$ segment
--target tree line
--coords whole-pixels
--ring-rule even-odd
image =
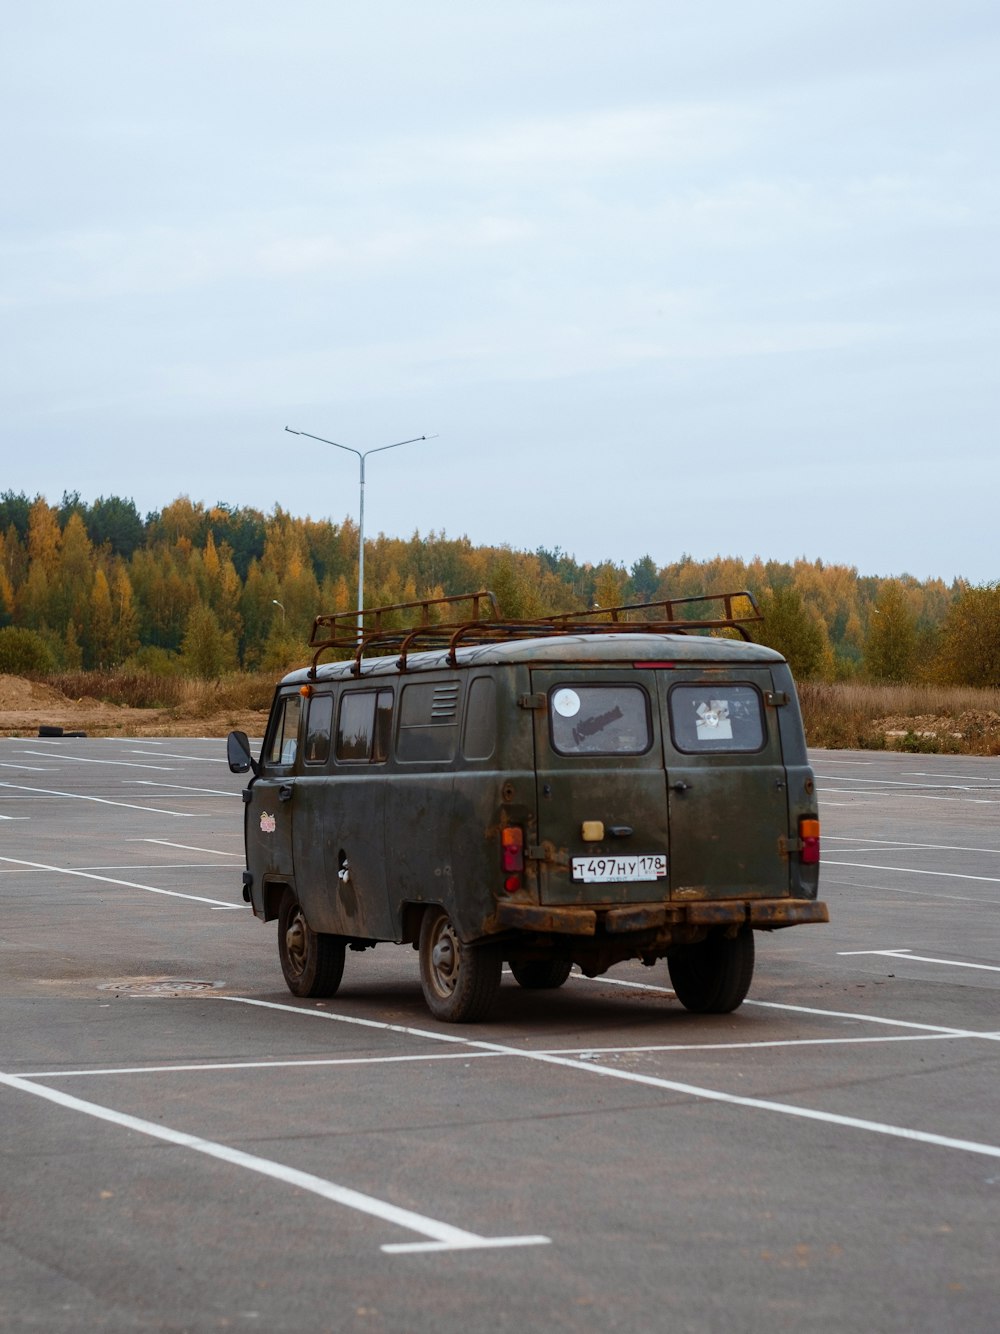
[[[182,495],[160,511],[141,517],[132,500],[114,496],[85,503],[78,493],[65,493],[59,505],[10,491],[0,494],[0,671],[44,672],[83,669],[125,669],[215,677],[234,670],[277,670],[303,658],[314,616],[356,606],[358,530],[354,523],[296,518],[276,505],[271,513],[221,503],[209,507]],[[752,628],[754,638],[783,652],[799,678],[820,680],[923,681],[988,686],[1000,685],[1000,586],[860,575],[855,568],[802,559],[791,563],[722,557],[700,562],[685,554],[661,567],[648,554],[627,567],[614,561],[582,562],[557,548],[522,552],[431,532],[406,539],[380,534],[365,545],[366,605],[384,605],[492,588],[507,617],[637,604],[739,589],[751,591],[766,619]]]

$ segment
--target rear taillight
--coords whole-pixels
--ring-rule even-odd
[[[505,874],[504,887],[508,893],[516,893],[521,887],[521,874],[524,869],[524,831],[518,826],[509,825],[501,829],[501,859],[502,869]]]
[[[801,864],[817,864],[820,860],[820,823],[818,819],[809,817],[802,817],[799,822],[800,860]]]

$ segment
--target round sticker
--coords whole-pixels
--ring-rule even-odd
[[[576,716],[580,709],[580,698],[574,690],[568,688],[564,688],[557,691],[553,698],[553,707],[560,716],[568,718]]]

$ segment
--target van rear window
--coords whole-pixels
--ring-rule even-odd
[[[647,695],[641,687],[621,684],[593,686],[575,685],[555,686],[549,693],[550,733],[554,749],[561,754],[641,754],[649,749],[652,739]]]
[[[754,686],[741,684],[714,683],[710,685],[676,685],[670,690],[669,701],[671,731],[676,749],[686,753],[719,752],[753,752],[763,748],[766,734],[761,696]]]

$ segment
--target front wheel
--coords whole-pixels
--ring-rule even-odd
[[[430,908],[422,918],[419,941],[420,975],[424,997],[431,1014],[437,1019],[452,1023],[475,1022],[485,1018],[500,987],[502,959],[498,947],[491,945],[463,945],[449,916],[442,908]]]
[[[280,903],[278,917],[278,944],[282,971],[288,988],[294,995],[302,997],[332,996],[338,990],[344,970],[346,941],[341,936],[314,932],[309,926],[300,904],[291,889],[285,889]]]
[[[735,937],[714,935],[699,943],[675,947],[668,956],[668,970],[675,993],[687,1010],[699,1013],[728,1013],[737,1008],[747,995],[753,975],[755,953],[753,933],[749,927],[742,927]]]

